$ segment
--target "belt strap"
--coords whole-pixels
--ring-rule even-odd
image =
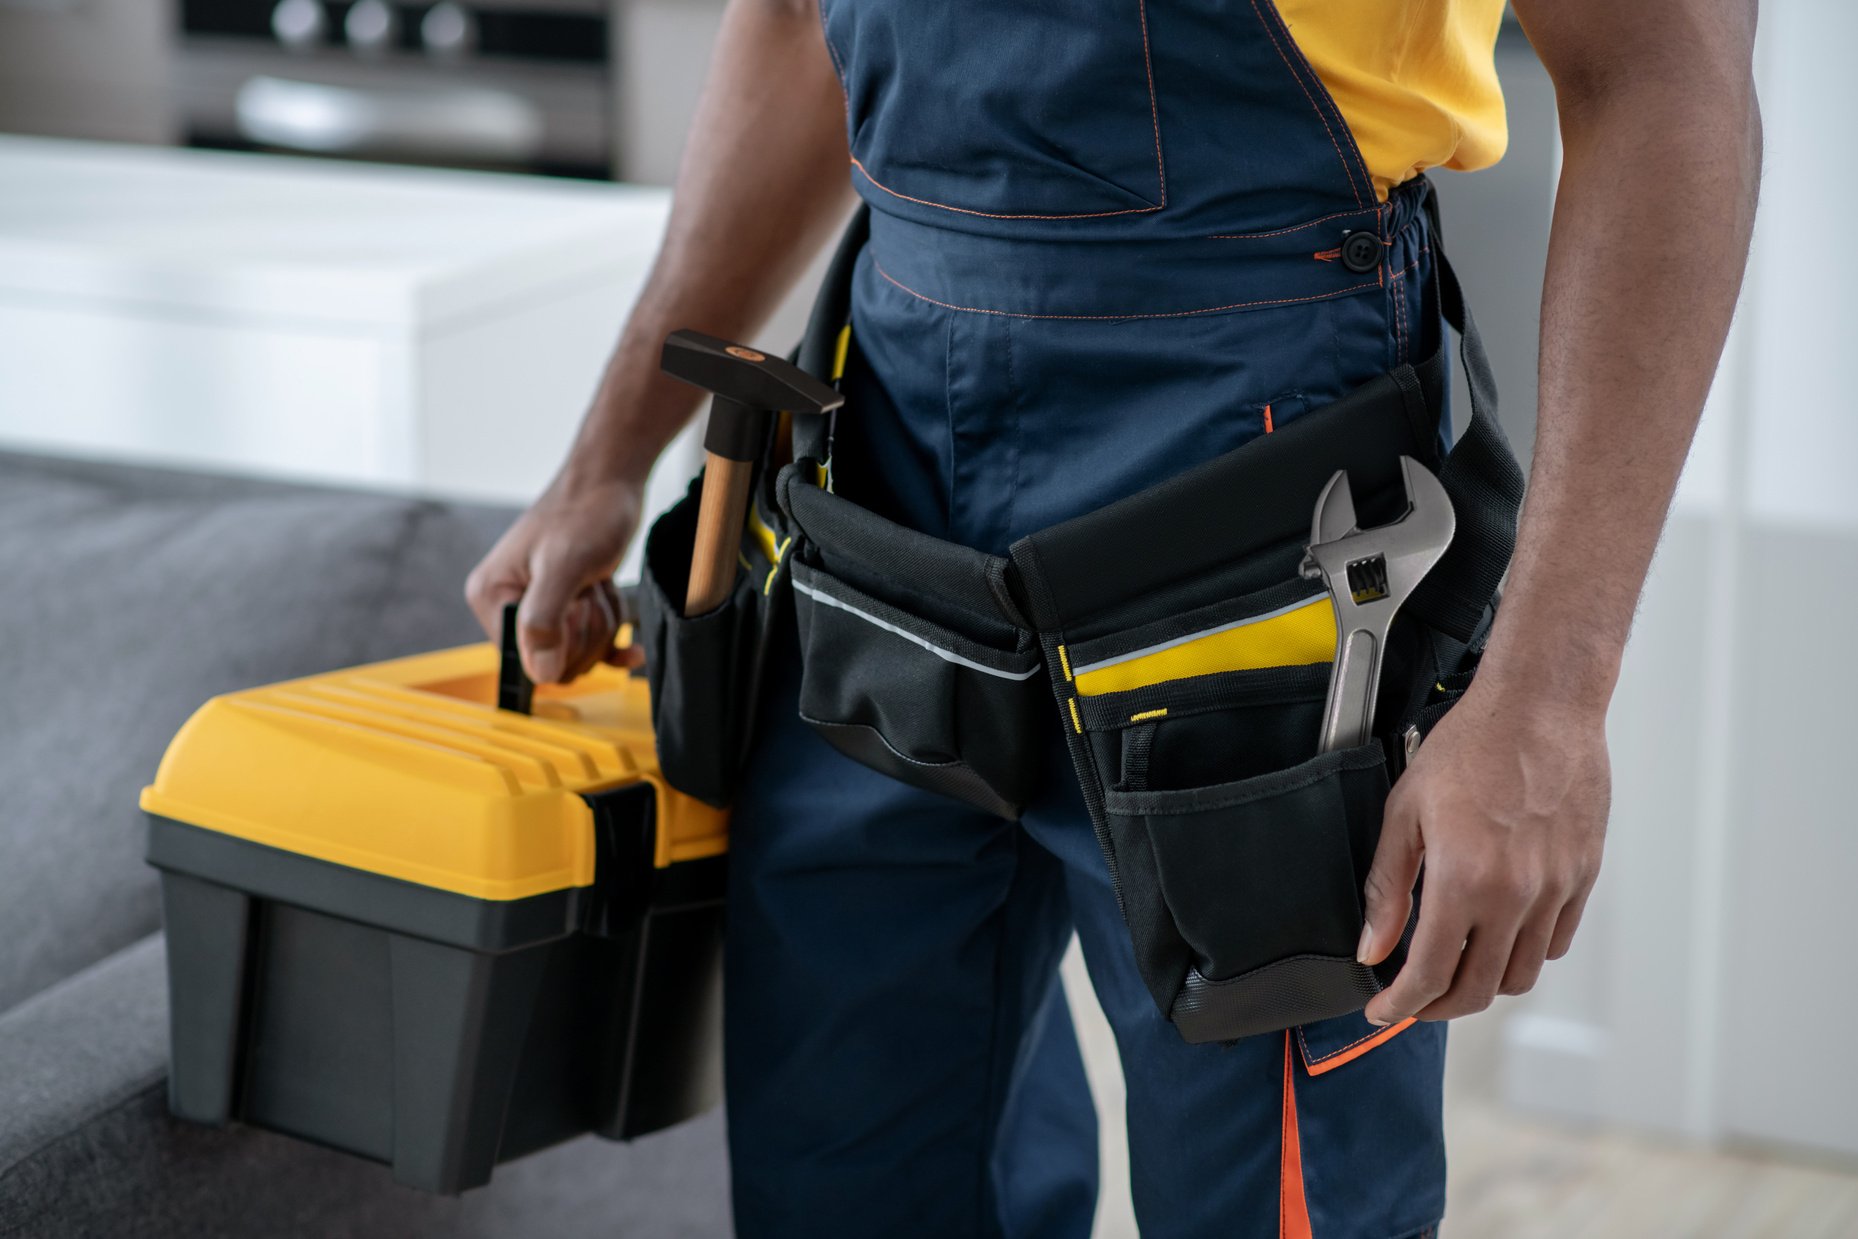
[[[1524,493],[1524,476],[1497,418],[1496,384],[1486,351],[1458,279],[1444,249],[1436,191],[1428,195],[1426,207],[1432,223],[1438,308],[1446,323],[1459,333],[1461,358],[1471,401],[1471,417],[1442,463],[1437,476],[1452,501],[1458,527],[1450,547],[1409,600],[1408,609],[1461,642],[1470,643],[1481,626],[1486,609],[1497,596],[1514,548],[1517,516]],[[1432,408],[1442,408],[1450,375],[1444,346],[1413,368]]]
[[[1434,628],[1467,645],[1475,640],[1496,597],[1513,550],[1525,480],[1497,418],[1496,384],[1482,340],[1445,250],[1435,191],[1427,195],[1435,267],[1432,285],[1439,315],[1460,336],[1460,354],[1470,393],[1471,416],[1437,471],[1454,508],[1458,528],[1450,548],[1421,584],[1405,608]],[[1088,531],[1093,562],[1102,563],[1103,537],[1116,526],[1137,540],[1147,536],[1137,512],[1156,505],[1170,506],[1169,521],[1178,530],[1181,494],[1211,487],[1228,508],[1237,493],[1259,501],[1281,487],[1252,483],[1238,492],[1220,480],[1221,473],[1240,466],[1254,479],[1281,480],[1300,472],[1258,468],[1273,449],[1288,453],[1297,428],[1316,432],[1316,410],[1276,435],[1243,447],[1244,460],[1220,458],[1116,504],[1030,536],[1023,542],[1048,556]],[[797,356],[800,367],[817,376],[831,376],[840,332],[849,321],[853,267],[869,233],[869,207],[861,205],[849,224],[828,269]],[[1416,421],[1422,410],[1443,408],[1450,379],[1444,344],[1429,357],[1371,382],[1336,405],[1371,397],[1374,384],[1392,383],[1403,389]],[[1336,440],[1334,460],[1317,461],[1328,470],[1344,466],[1367,475],[1391,467],[1393,450],[1373,443],[1358,430]],[[797,415],[793,420],[794,459],[827,462],[831,451],[833,415]],[[1147,556],[1150,573],[1167,575],[1176,556]],[[1040,616],[1036,600],[1031,608],[1040,625],[1066,626],[1074,615]],[[1436,437],[1436,428],[1412,427],[1415,453],[1430,458],[1431,450],[1418,444],[1421,430]],[[1291,526],[1307,529],[1307,516],[1297,512]],[[1100,588],[1126,590],[1131,582],[1120,580]],[[1144,564],[1144,556],[1135,556],[1121,562]],[[1057,612],[1071,612],[1072,606],[1057,602]],[[1194,539],[1175,547],[1184,555]],[[1375,460],[1348,460],[1365,453]]]
[[[850,321],[853,271],[857,258],[869,235],[869,206],[861,202],[844,232],[827,269],[796,356],[796,363],[804,372],[827,381],[835,381],[835,358],[840,334]],[[836,410],[825,414],[796,414],[792,419],[793,460],[809,459],[821,465],[829,461]]]

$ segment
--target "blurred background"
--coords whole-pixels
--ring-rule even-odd
[[[337,484],[495,505],[521,505],[549,479],[652,256],[722,0],[0,0],[0,448],[26,460],[73,457]],[[1768,160],[1753,260],[1739,315],[1646,597],[1610,723],[1617,789],[1605,872],[1574,950],[1530,995],[1453,1026],[1451,1233],[1464,1236],[1858,1236],[1858,1070],[1844,1041],[1858,1025],[1843,919],[1858,866],[1858,815],[1841,775],[1858,665],[1810,659],[1843,648],[1858,612],[1858,402],[1844,370],[1858,346],[1858,254],[1842,209],[1858,192],[1851,151],[1858,7],[1840,0],[1768,0],[1758,54]],[[1534,428],[1535,322],[1559,159],[1552,91],[1520,28],[1507,22],[1498,48],[1513,134],[1508,158],[1488,173],[1438,176],[1456,256],[1495,358],[1510,438],[1525,454]],[[1101,1237],[1131,1236],[1115,1051],[1074,958],[1066,967],[1105,1121]],[[685,441],[659,467],[655,503],[679,493],[696,460]],[[763,337],[776,350],[798,337],[803,288]]]

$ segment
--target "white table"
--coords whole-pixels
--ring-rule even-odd
[[[664,228],[669,194],[660,189],[221,153],[0,137],[0,446],[103,455],[517,502],[531,497],[558,465],[624,315],[634,301]]]

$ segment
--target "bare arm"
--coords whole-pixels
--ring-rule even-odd
[[[1760,164],[1760,125],[1751,72],[1755,0],[1515,0],[1515,7],[1555,83],[1565,157],[1552,231],[1542,311],[1539,422],[1530,484],[1503,606],[1475,685],[1429,739],[1391,798],[1369,888],[1363,959],[1376,962],[1391,951],[1410,908],[1407,894],[1424,858],[1427,890],[1409,961],[1393,984],[1368,1006],[1369,1019],[1444,1018],[1483,1009],[1498,994],[1532,988],[1544,960],[1565,954],[1597,872],[1610,792],[1603,726],[1633,614],[1725,337],[1746,262]]]
[[[635,529],[643,481],[653,461],[697,408],[699,394],[659,373],[658,354],[666,333],[687,326],[730,339],[752,336],[818,250],[851,202],[842,93],[824,42],[816,7],[808,0],[732,0],[726,11],[678,177],[667,237],[558,477],[469,577],[466,594],[485,631],[495,633],[502,606],[520,597],[523,661],[538,681],[569,680],[609,650],[617,620],[608,582]]]

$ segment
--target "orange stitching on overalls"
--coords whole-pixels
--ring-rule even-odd
[[[908,195],[892,189],[877,179],[854,154],[849,160],[876,188],[901,200],[921,205],[982,218],[1038,220],[1086,219],[1156,212],[1167,204],[1167,190],[1158,116],[1158,104],[1154,87],[1149,34],[1146,19],[1145,0],[1138,0],[1138,13],[1143,35],[1144,64],[1151,109],[1151,118],[1157,162],[1160,202],[1146,206],[1084,213],[1018,213],[981,211]]]
[[[1050,220],[1097,218],[1158,211],[1163,208],[1159,204],[1090,213],[1041,214],[988,212],[955,206],[901,193],[886,186],[874,177],[855,155],[849,160],[876,188],[901,200],[958,213],[979,217],[997,219]]]
[[[1389,278],[1400,278],[1417,267],[1430,252],[1429,246],[1422,246],[1415,258],[1394,274]]]
[[[1266,403],[1263,408],[1263,433],[1270,434],[1274,432],[1272,403]]]
[[[1312,254],[1312,258],[1319,261],[1330,262],[1336,261],[1340,258],[1341,250],[1339,246],[1328,250],[1316,252]]]
[[[1399,349],[1397,361],[1404,362],[1408,358],[1410,351],[1409,339],[1411,327],[1411,318],[1405,303],[1404,286],[1395,287],[1393,294],[1396,333]],[[1422,245],[1416,257],[1405,266],[1389,276],[1389,284],[1401,280],[1409,272],[1415,269],[1430,251],[1428,246]]]
[[[1252,7],[1273,46],[1317,115],[1345,172],[1352,195],[1358,206],[1364,205],[1354,172],[1336,139],[1327,115],[1314,97],[1284,50],[1271,23],[1259,7],[1258,0],[1251,0]]]
[[[1298,52],[1298,58],[1307,70],[1317,89],[1316,106],[1334,121],[1354,158],[1353,164],[1343,160],[1353,189],[1355,172],[1359,170],[1371,197],[1379,198],[1373,188],[1373,177],[1351,128],[1334,97],[1296,41],[1277,6],[1277,0],[1270,0],[1273,14],[1285,37]],[[1391,210],[1391,204],[1383,202],[1378,205],[1383,215]]]
[[[1309,228],[1333,219],[1360,214],[1360,208],[1352,210],[1334,212],[1302,223],[1267,231],[1226,234],[1211,234],[1208,239],[1259,239],[1279,236]]]
[[[1165,207],[1167,200],[1167,190],[1158,115],[1158,105],[1154,87],[1149,32],[1146,20],[1145,0],[1138,0],[1138,12],[1143,36],[1144,64],[1151,109],[1151,119],[1155,142],[1159,183],[1160,207]]]
[[[901,290],[928,303],[950,310],[1031,319],[1075,321],[1104,321],[1130,319],[1186,317],[1237,309],[1313,302],[1378,286],[1367,282],[1348,286],[1329,292],[1298,297],[1256,300],[1188,310],[1160,312],[1133,312],[1098,314],[1045,314],[958,305],[932,298],[904,284],[889,274],[874,257],[873,265],[881,277]]]

